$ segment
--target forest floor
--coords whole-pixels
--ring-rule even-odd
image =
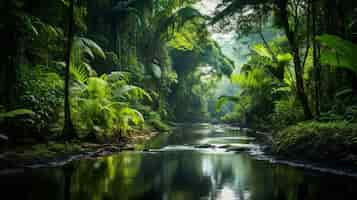
[[[60,166],[72,161],[84,158],[92,158],[110,155],[118,152],[136,149],[136,144],[141,144],[150,139],[158,134],[157,132],[144,132],[142,133],[126,137],[119,142],[102,144],[77,141],[63,143],[65,142],[50,141],[46,143],[40,144],[21,146],[17,146],[4,149],[0,154],[0,172],[10,170],[28,168],[44,167],[49,166]]]

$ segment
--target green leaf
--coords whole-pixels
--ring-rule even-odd
[[[118,98],[122,98],[126,96],[130,97],[128,98],[132,97],[135,99],[141,99],[145,97],[146,98],[151,101],[152,101],[152,99],[150,95],[143,89],[139,87],[131,85],[126,85],[113,91],[113,93],[114,97]]]
[[[289,53],[286,53],[282,54],[278,54],[277,56],[278,62],[282,62],[286,63],[290,62],[293,58],[291,54]]]
[[[94,54],[104,59],[106,58],[106,56],[104,52],[100,46],[93,41],[89,39],[85,38],[80,38],[86,46],[90,48],[93,53]]]
[[[124,116],[125,120],[128,120],[132,122],[136,125],[137,125],[144,122],[144,118],[142,114],[138,111],[134,109],[127,107],[122,109],[121,109],[119,113],[123,116]]]
[[[89,77],[87,83],[87,90],[91,98],[103,98],[108,97],[110,89],[108,83],[104,80],[100,78],[94,77]]]
[[[27,109],[15,109],[17,110],[13,110],[8,112],[4,112],[0,113],[0,119],[8,118],[12,118],[24,115],[32,115],[36,114],[31,110]]]
[[[333,66],[349,69],[355,72],[357,72],[357,57],[355,54],[357,51],[357,45],[347,40],[345,40],[337,36],[333,35],[323,34],[325,35],[318,36],[317,39],[325,48],[322,49],[321,59],[321,63],[323,64],[327,64]]]
[[[78,67],[73,67],[73,65],[71,65],[70,70],[71,75],[75,78],[74,79],[82,83],[84,83],[88,80],[89,74],[88,70],[83,66],[85,65],[76,66]]]
[[[258,44],[254,46],[253,46],[252,50],[259,55],[263,57],[266,57],[270,59],[271,60],[272,60],[272,56],[268,49],[262,44]]]

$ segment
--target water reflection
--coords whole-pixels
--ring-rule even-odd
[[[356,187],[357,181],[352,178],[319,173],[255,160],[246,154],[218,153],[211,151],[195,151],[191,149],[179,151],[165,151],[158,153],[125,152],[114,156],[98,159],[92,159],[82,160],[61,168],[31,170],[21,174],[4,176],[0,177],[0,190],[3,197],[12,197],[6,199],[37,200],[59,199],[83,200],[174,200],[298,200],[305,200],[354,199],[357,195]],[[183,134],[178,132],[170,136],[162,136],[166,139],[158,138],[158,140],[165,141],[169,144],[178,144],[171,137],[180,138],[182,143],[192,143],[208,136],[190,134],[189,129],[184,129]],[[214,132],[211,137],[218,137]]]

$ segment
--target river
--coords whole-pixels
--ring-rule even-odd
[[[118,153],[107,157],[82,159],[60,167],[28,169],[23,172],[4,175],[0,175],[0,183],[1,199],[42,200],[139,200],[293,200],[334,200],[357,199],[357,179],[353,177],[275,163],[260,158],[263,154],[260,147],[253,138],[243,131],[229,126],[205,124],[191,124],[189,125],[181,125],[173,130],[172,134],[160,134],[142,146],[146,149],[151,151],[131,151]],[[228,144],[230,148],[243,147],[244,151],[235,151],[227,152]],[[204,148],[203,144],[211,144],[215,146]],[[197,145],[201,145],[199,149]]]

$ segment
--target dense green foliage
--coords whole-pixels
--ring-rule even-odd
[[[357,129],[356,124],[352,124],[342,121],[337,121],[335,122],[326,123],[316,122],[309,122],[301,123],[283,130],[275,136],[274,150],[283,155],[287,155],[291,157],[299,158],[303,158],[324,160],[328,159],[333,160],[351,159],[346,161],[355,161],[357,134]]]
[[[316,0],[278,0],[248,1],[229,0],[222,1],[212,21],[218,27],[237,30],[239,40],[256,37],[261,38],[250,43],[250,51],[247,62],[240,69],[239,73],[233,74],[231,78],[233,83],[239,85],[241,89],[237,94],[220,97],[216,109],[221,109],[228,102],[233,102],[233,109],[222,117],[224,121],[265,130],[274,130],[275,134],[273,148],[277,153],[297,158],[353,160],[356,153],[355,133],[356,115],[355,109],[357,101],[356,46],[357,36],[356,11],[357,5],[355,1]]]
[[[234,68],[234,63],[224,56],[218,44],[212,39],[206,23],[206,18],[194,6],[195,0],[129,0],[111,0],[79,1],[71,0],[31,1],[18,0],[0,2],[0,8],[5,17],[0,20],[1,37],[6,43],[1,52],[0,102],[1,108],[1,130],[15,142],[40,141],[56,138],[63,139],[83,139],[101,141],[108,141],[127,136],[139,130],[151,128],[163,131],[169,131],[168,120],[202,120],[208,118],[207,103],[210,90],[218,79],[225,75],[229,76]]]
[[[104,142],[120,140],[140,131],[151,129],[166,131],[170,129],[168,121],[178,122],[219,120],[244,126],[265,130],[281,131],[275,139],[284,146],[277,145],[278,151],[297,147],[310,137],[327,137],[329,144],[343,138],[342,144],[347,144],[350,136],[330,137],[330,132],[348,132],[343,126],[350,128],[357,122],[357,60],[355,55],[357,51],[357,5],[356,1],[320,0],[228,0],[218,1],[213,15],[202,15],[197,4],[206,1],[194,0],[42,0],[36,1],[9,0],[0,2],[0,11],[4,14],[0,21],[0,36],[5,43],[0,51],[0,129],[14,142],[35,142],[56,139],[69,139],[92,140]],[[222,41],[213,39],[218,30],[225,36],[231,34],[236,43],[245,43],[245,47],[235,49],[240,65],[228,58]],[[221,96],[217,94],[217,87],[223,78],[229,78],[235,90],[223,92]],[[301,125],[302,121],[312,121]]]
[[[238,84],[241,88],[238,94],[228,98],[236,103],[232,112],[227,114],[223,119],[227,121],[234,122],[254,127],[265,128],[275,128],[279,129],[306,119],[324,119],[329,115],[338,115],[343,119],[350,107],[355,105],[356,84],[357,76],[355,72],[355,55],[356,50],[355,37],[356,28],[355,23],[355,10],[356,4],[349,1],[342,2],[321,0],[317,1],[291,1],[287,0],[275,1],[223,1],[213,20],[219,26],[225,25],[236,29],[239,34],[240,38],[258,36],[261,40],[252,42],[248,62],[242,66],[238,75],[234,74],[232,77],[233,83]],[[276,31],[275,37],[267,39],[266,33],[272,30]],[[220,102],[228,101],[223,97]],[[335,18],[329,21],[331,14]],[[248,8],[252,11],[245,14]]]

